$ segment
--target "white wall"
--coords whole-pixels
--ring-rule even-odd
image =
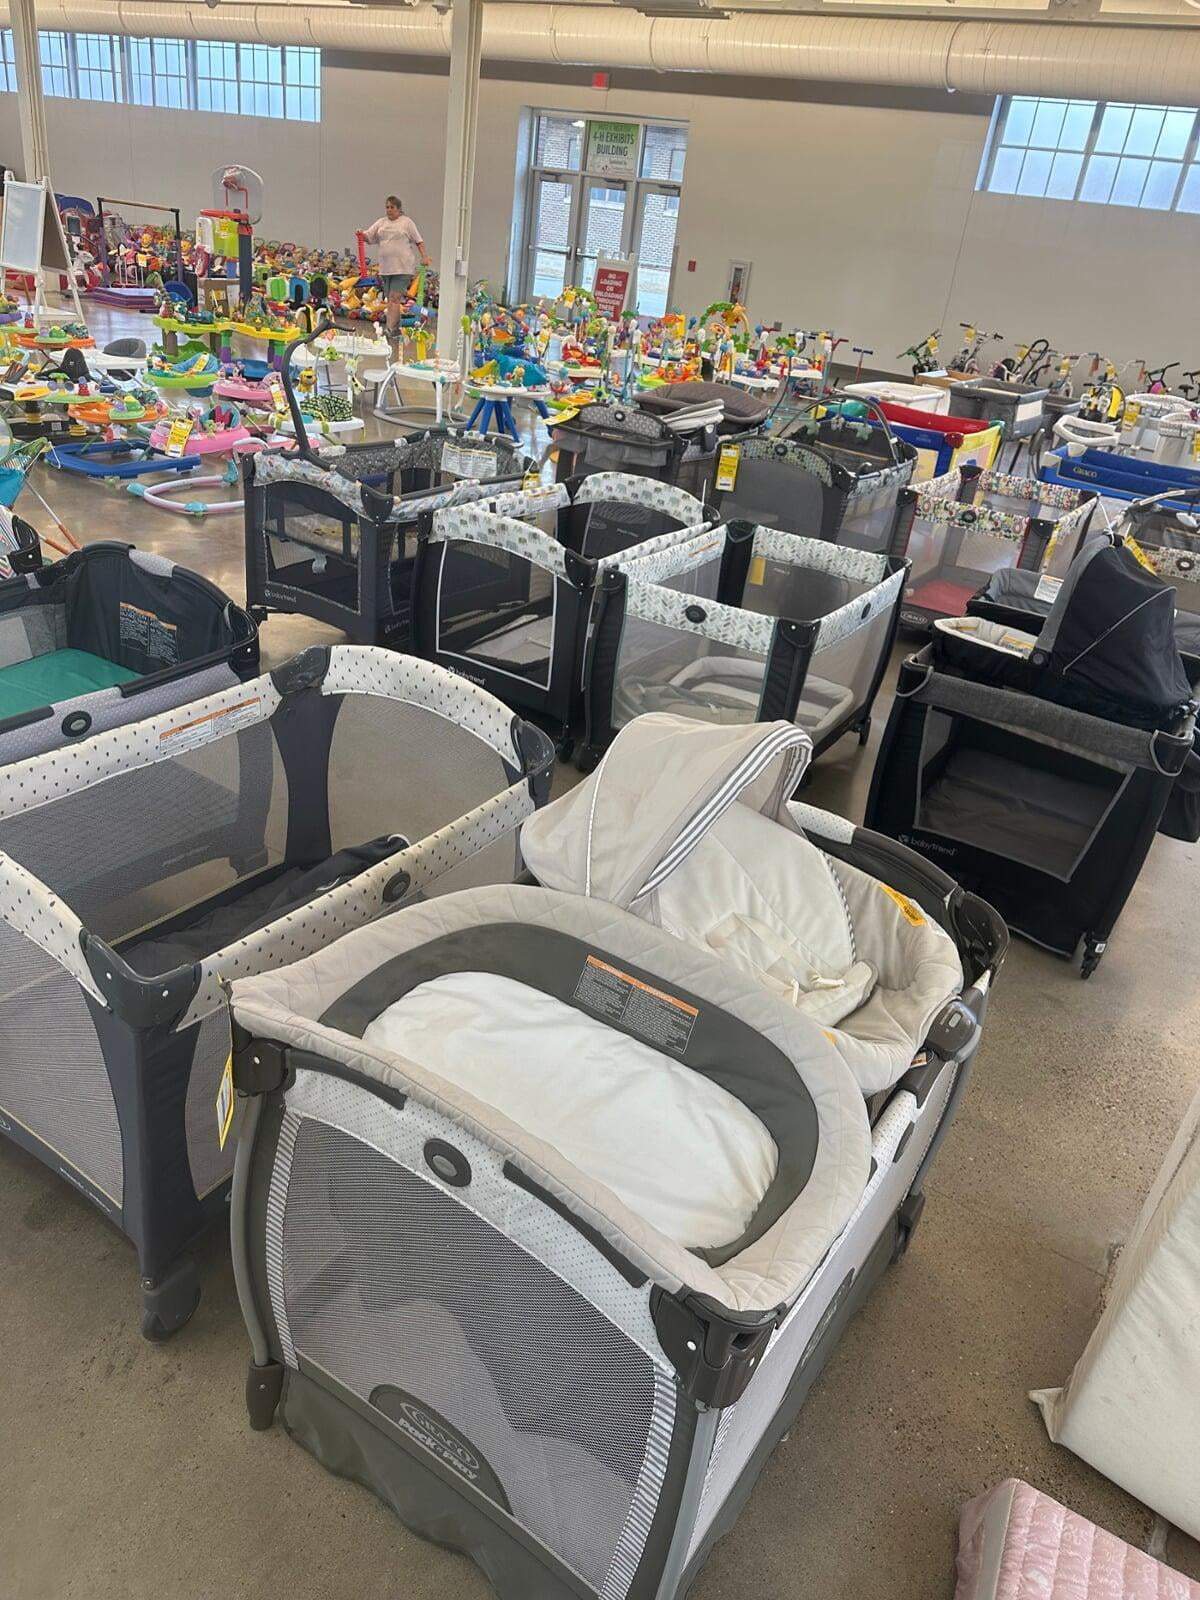
[[[751,317],[809,327],[825,326],[875,350],[874,366],[895,367],[895,353],[941,323],[949,340],[959,321],[972,318],[1015,339],[1045,336],[1059,348],[1100,349],[1115,358],[1200,364],[1200,335],[1189,309],[1200,218],[1070,203],[1021,200],[974,192],[991,107],[985,102],[911,95],[904,104],[813,87],[641,75],[631,87],[601,91],[585,86],[587,74],[564,73],[558,82],[488,76],[482,85],[471,275],[503,281],[508,257],[520,111],[530,105],[587,113],[656,115],[688,121],[690,138],[680,215],[675,299],[691,311],[724,294],[731,257],[751,260]],[[242,161],[262,171],[268,188],[264,233],[305,243],[343,246],[382,209],[382,197],[395,190],[422,227],[436,258],[439,243],[446,79],[434,70],[404,70],[383,58],[326,57],[320,125],[47,100],[54,182],[59,191],[178,203],[187,219],[211,200],[210,173],[223,162]],[[16,96],[0,95],[0,149],[19,164]]]

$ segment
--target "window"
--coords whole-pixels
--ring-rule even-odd
[[[137,104],[184,110],[192,104],[189,75],[188,47],[185,41],[170,39],[129,39],[130,99]]]
[[[1193,108],[1022,97],[1000,99],[978,187],[998,193],[1150,209],[1200,212],[1200,165],[1197,161],[1198,112]]]
[[[240,109],[243,115],[278,117],[283,116],[283,93],[282,48],[275,46],[245,45],[241,47],[240,68]]]
[[[60,31],[39,31],[38,38],[43,90],[45,95],[74,98],[68,39],[69,35]]]
[[[17,84],[15,60],[15,48],[11,29],[0,30],[0,92],[16,92]]]
[[[199,110],[237,114],[239,107],[238,45],[233,43],[199,42],[196,46],[196,103]]]
[[[111,35],[81,33],[74,36],[79,98],[119,103],[124,97],[120,39]]]
[[[274,117],[307,122],[320,121],[321,50],[310,47],[279,47],[170,39],[128,38],[104,34],[39,31],[39,57],[45,94],[113,103],[128,101],[136,105]],[[17,82],[12,30],[0,30],[0,92],[16,92]]]
[[[316,122],[320,120],[320,50],[315,48],[287,46],[284,51],[285,61],[286,114],[289,120]]]
[[[591,119],[558,112],[534,113],[527,155],[524,227],[514,243],[513,271],[522,298],[556,298],[568,284],[590,288],[595,282],[598,256],[633,257],[637,262],[634,302],[640,315],[661,316],[667,310],[673,273],[678,211],[688,132],[685,125],[644,123],[636,119]]]

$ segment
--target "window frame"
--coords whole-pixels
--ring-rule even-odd
[[[1185,215],[1200,215],[1200,192],[1195,209],[1180,204],[1193,172],[1200,176],[1200,108],[1141,102],[1082,101],[1063,96],[1009,96],[997,98],[975,189],[1011,198],[1094,205],[1112,205],[1134,210]],[[1045,102],[1092,107],[1090,124],[1081,149],[1060,144],[1034,144],[1032,124],[1027,140],[1006,144],[1004,136],[1014,102],[1028,102],[1037,107]],[[1030,151],[1052,157],[1042,193],[1022,193],[1018,187],[996,187],[994,181],[998,160],[1005,151],[1021,151],[1021,166],[1015,178],[1019,186]],[[1163,121],[1155,140],[1156,148],[1145,155],[1125,149],[1138,111],[1163,112]],[[1170,112],[1185,112],[1193,119],[1181,156],[1159,156],[1156,149]],[[1179,163],[1169,204],[1156,206],[1144,200],[1157,162],[1172,165]],[[1046,192],[1053,170],[1053,158],[1059,154],[1079,158],[1079,166],[1070,195],[1053,195]],[[1129,110],[1131,114],[1118,151],[1099,148],[1105,115],[1112,110]],[[1113,199],[1125,161],[1146,163],[1137,200]],[[1104,197],[1086,192],[1089,178],[1110,162],[1113,166]]]

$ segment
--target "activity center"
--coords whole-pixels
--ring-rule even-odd
[[[350,1600],[365,1595],[519,1600],[1200,1600],[1200,994],[1189,955],[1200,912],[1200,0],[0,0],[0,1600]]]

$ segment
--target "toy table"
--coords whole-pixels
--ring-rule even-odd
[[[21,332],[13,335],[14,343],[23,348],[37,350],[44,353],[55,353],[70,348],[94,348],[95,342],[92,337],[82,338],[52,339],[35,333]]]
[[[550,396],[550,390],[497,384],[468,385],[467,396],[476,402],[466,424],[467,430],[485,433],[491,431],[504,433],[519,443],[521,437],[513,419],[512,405],[514,400],[520,400],[533,405],[542,419],[549,419],[549,413],[546,403]]]
[[[232,358],[231,336],[234,326],[231,320],[224,319],[206,323],[191,323],[183,319],[171,318],[155,315],[151,320],[163,333],[162,346],[166,355],[173,357],[177,354],[179,337],[205,340],[213,354],[227,364]]]
[[[374,409],[376,414],[388,420],[398,420],[403,410],[427,410],[427,408],[406,408],[399,390],[399,381],[403,379],[430,384],[434,390],[434,406],[436,425],[442,424],[445,410],[445,391],[461,383],[461,370],[457,363],[436,358],[426,362],[408,363],[400,362],[390,363],[376,392]],[[393,413],[386,410],[385,399],[390,390],[395,392],[396,409]]]

